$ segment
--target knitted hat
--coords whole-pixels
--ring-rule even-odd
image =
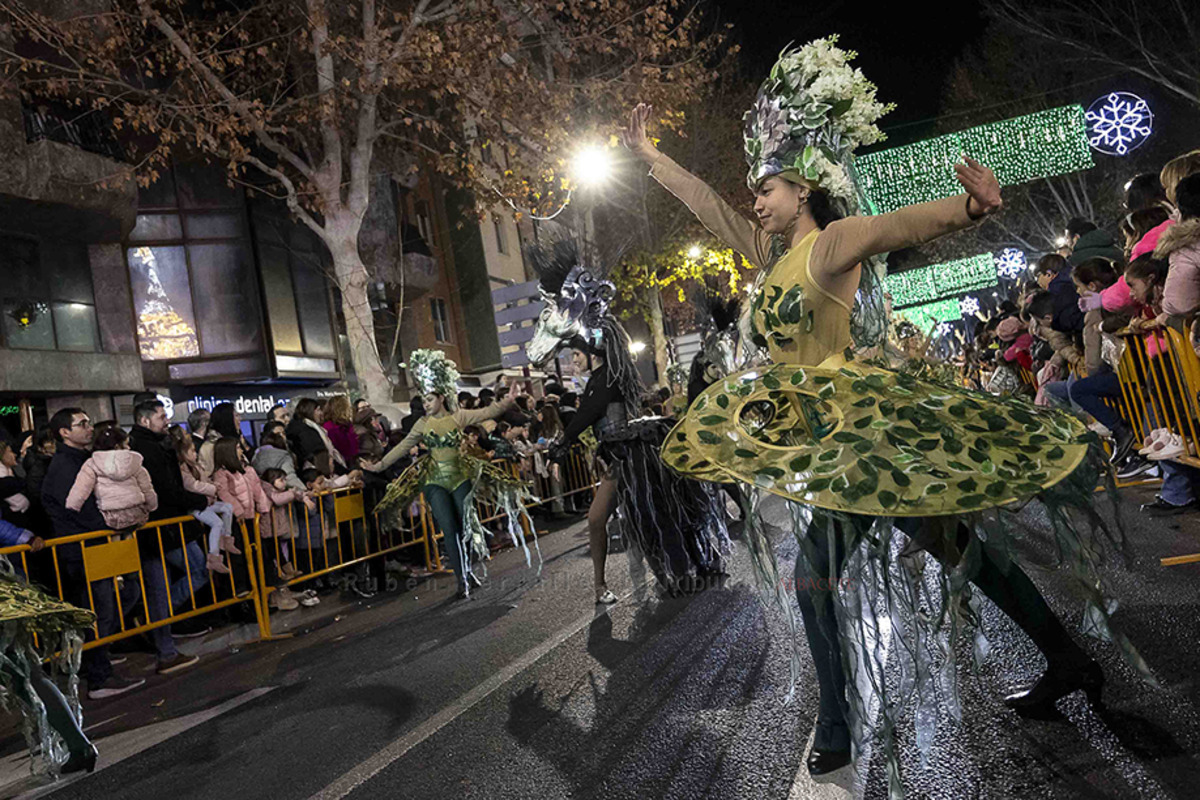
[[[1009,342],[1014,340],[1019,337],[1025,326],[1018,317],[1007,317],[999,323],[996,329],[998,338],[1002,341]]]

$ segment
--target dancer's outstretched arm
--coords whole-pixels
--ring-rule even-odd
[[[629,125],[621,133],[622,143],[651,168],[650,174],[669,191],[682,201],[705,227],[728,246],[739,252],[757,267],[764,267],[769,260],[770,238],[759,226],[739,214],[703,181],[657,150],[646,135],[646,123],[652,107],[640,103],[631,114]]]
[[[814,276],[836,275],[850,270],[870,256],[902,249],[927,242],[949,233],[969,227],[985,216],[998,212],[1003,205],[998,181],[991,170],[968,157],[964,163],[955,164],[956,177],[967,191],[963,194],[941,200],[908,206],[887,214],[850,217],[832,222],[824,229],[814,244],[811,265]]]

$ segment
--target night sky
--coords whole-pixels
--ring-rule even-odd
[[[987,25],[979,1],[898,3],[883,6],[865,2],[783,2],[779,0],[716,0],[723,19],[735,24],[735,36],[742,42],[744,62],[757,81],[765,78],[780,51],[791,42],[798,44],[834,33],[841,33],[840,46],[858,51],[859,57],[854,62],[879,88],[879,99],[897,104],[898,108],[881,121],[881,127],[889,133],[889,147],[933,134],[933,125],[904,125],[937,116],[943,85],[955,57],[978,40]]]

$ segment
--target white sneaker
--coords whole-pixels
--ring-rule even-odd
[[[1150,460],[1158,461],[1175,459],[1185,455],[1194,455],[1194,448],[1177,434],[1171,433],[1165,437],[1155,443],[1155,449],[1145,457]]]
[[[1170,430],[1166,428],[1160,428],[1152,431],[1146,438],[1143,443],[1143,447],[1139,449],[1138,454],[1144,456],[1148,455],[1155,450],[1155,444],[1166,436],[1170,435]]]

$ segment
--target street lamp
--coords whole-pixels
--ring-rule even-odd
[[[596,146],[589,146],[578,152],[573,159],[572,170],[574,176],[579,184],[587,186],[594,186],[604,183],[610,176],[612,172],[612,158],[607,148]]]
[[[629,347],[631,354],[635,355],[639,354],[645,350],[647,345],[642,341],[632,341]]]
[[[692,259],[699,259],[703,251],[699,245],[693,245],[688,248],[687,253],[688,257]]]

